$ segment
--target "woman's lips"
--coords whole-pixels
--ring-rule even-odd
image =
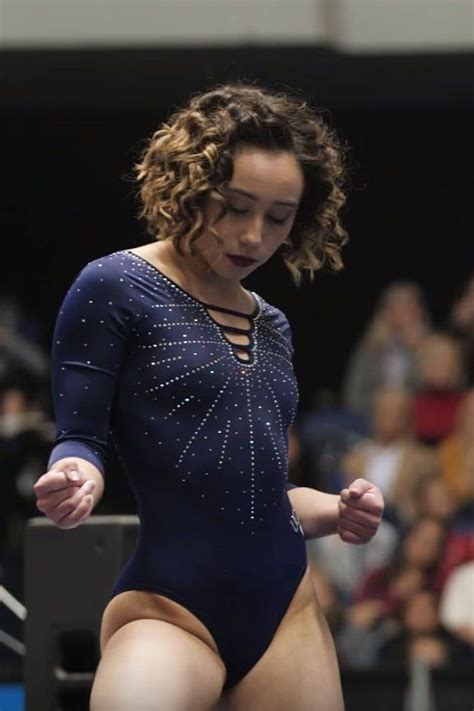
[[[226,254],[227,258],[235,265],[241,267],[247,267],[255,264],[257,260],[236,255]]]

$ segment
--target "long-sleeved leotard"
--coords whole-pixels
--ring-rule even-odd
[[[227,669],[226,688],[243,677],[267,648],[306,568],[304,537],[287,495],[287,429],[296,414],[297,388],[293,371],[290,329],[284,314],[253,293],[255,311],[245,316],[250,327],[238,350],[231,341],[239,331],[219,325],[216,315],[222,310],[199,301],[141,257],[125,249],[88,263],[75,279],[61,306],[53,337],[52,368],[57,437],[48,466],[67,455],[81,457],[102,470],[110,430],[113,434],[137,502],[140,526],[136,549],[114,584],[110,597],[126,590],[149,590],[177,601],[198,617],[212,634]]]

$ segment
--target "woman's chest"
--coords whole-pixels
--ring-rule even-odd
[[[123,402],[138,401],[141,407],[147,403],[163,412],[168,419],[192,411],[195,418],[226,408],[232,410],[237,417],[252,411],[259,416],[276,409],[280,413],[283,423],[292,418],[297,401],[297,387],[288,346],[283,337],[264,317],[254,321],[246,328],[244,321],[226,314],[213,314],[214,318],[204,309],[185,303],[150,307],[135,328],[120,380]]]

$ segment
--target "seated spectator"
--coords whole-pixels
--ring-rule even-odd
[[[455,636],[474,650],[474,559],[454,568],[449,575],[444,586],[440,604],[440,616],[442,624]]]
[[[345,484],[340,471],[340,462],[349,449],[363,437],[367,435],[367,417],[352,413],[344,409],[337,400],[333,392],[322,389],[315,392],[310,401],[311,406],[299,420],[299,431],[303,448],[306,454],[306,472],[305,485],[332,493],[339,493]]]
[[[430,516],[444,520],[449,524],[453,515],[456,510],[456,503],[450,492],[447,488],[444,481],[438,473],[434,472],[420,478],[413,490],[413,496],[414,518],[418,518],[424,516]]]
[[[0,379],[5,380],[20,375],[44,381],[48,376],[48,358],[36,339],[37,334],[33,324],[25,319],[17,299],[13,295],[0,294]]]
[[[374,667],[378,662],[380,651],[384,644],[397,633],[399,626],[396,620],[383,614],[383,603],[378,600],[367,600],[362,602],[356,603],[347,608],[344,618],[334,637],[338,657],[342,668],[359,669],[369,669]]]
[[[370,541],[362,546],[352,546],[342,541],[339,535],[332,535],[306,540],[306,547],[309,560],[315,562],[319,569],[326,577],[341,604],[346,605],[352,597],[354,591],[367,571],[383,566],[391,559],[398,543],[399,535],[396,527],[384,519],[380,524],[376,534]]]
[[[474,386],[474,271],[465,283],[461,292],[451,306],[448,318],[448,330],[461,341],[465,366],[468,374],[468,381],[469,385]]]
[[[432,668],[441,668],[451,665],[468,662],[471,656],[469,648],[461,642],[444,627],[440,620],[437,597],[433,591],[426,589],[415,591],[404,603],[401,612],[401,626],[399,632],[381,646],[378,661],[383,666],[406,667],[410,662],[417,660]]]
[[[405,389],[385,388],[377,392],[373,400],[371,423],[371,437],[355,445],[344,457],[341,466],[347,484],[359,477],[369,480],[381,489],[385,500],[385,518],[396,523],[412,520],[414,512],[413,493],[420,479],[436,471],[434,455],[430,449],[421,445],[415,441],[411,430],[412,410],[412,397]]]
[[[348,409],[358,413],[367,414],[375,393],[381,388],[386,386],[407,388],[412,391],[418,383],[416,367],[416,351],[422,340],[430,329],[430,318],[421,289],[416,283],[405,281],[391,283],[382,293],[365,331],[349,359],[342,389],[343,402]]]
[[[471,493],[471,497],[456,509],[450,520],[450,524],[443,555],[437,573],[437,582],[438,590],[442,588],[452,570],[462,563],[474,560],[474,445],[466,452],[466,472],[468,487]]]
[[[357,603],[369,600],[375,600],[381,602],[380,615],[398,617],[405,602],[413,593],[423,588],[431,589],[436,592],[436,574],[440,559],[443,553],[447,531],[446,523],[439,519],[425,516],[414,521],[401,538],[399,546],[392,559],[388,564],[368,572],[364,577],[354,595],[353,602]]]
[[[470,479],[467,460],[469,450],[474,446],[474,387],[464,393],[456,419],[454,431],[449,435],[441,440],[437,447],[437,458],[441,476],[446,487],[458,506],[472,498],[473,483]]]
[[[335,636],[336,649],[343,667],[358,668],[370,668],[377,664],[381,650],[388,641],[396,637],[401,628],[401,615],[407,601],[414,595],[424,589],[434,589],[436,565],[443,547],[446,528],[442,521],[431,517],[424,517],[416,521],[400,540],[399,546],[388,563],[366,573],[354,594],[351,603],[347,608],[344,619]]]
[[[34,385],[20,384],[12,381],[8,384],[4,383],[0,393],[0,472],[2,483],[2,494],[0,498],[0,525],[4,526],[0,533],[0,544],[9,548],[20,549],[22,545],[24,524],[25,519],[33,515],[38,515],[33,489],[33,485],[44,471],[54,437],[54,426],[48,419],[41,405],[41,398]]]
[[[464,378],[461,348],[459,342],[447,334],[441,333],[435,333],[426,337],[419,349],[417,365],[420,384],[414,398],[413,411],[413,430],[416,437],[421,441],[430,445],[436,444],[454,430],[457,415],[463,396],[463,388]]]

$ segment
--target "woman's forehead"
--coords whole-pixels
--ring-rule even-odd
[[[257,199],[275,201],[292,200],[297,203],[301,196],[304,184],[303,172],[296,159],[292,154],[285,151],[268,151],[256,148],[245,148],[238,152],[233,160],[234,166],[233,175],[228,187],[239,189],[251,194]]]

